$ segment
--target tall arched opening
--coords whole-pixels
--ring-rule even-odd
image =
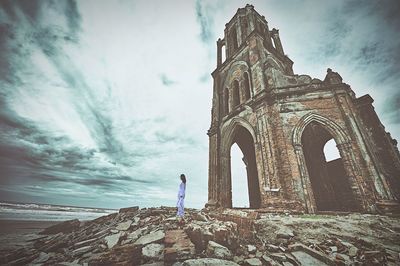
[[[336,142],[330,132],[317,122],[312,121],[305,127],[301,137],[301,141],[303,149],[304,155],[312,190],[314,197],[317,211],[352,211],[357,210],[357,204],[354,197],[349,176],[347,174],[341,157],[336,156],[336,159],[329,160],[325,159],[331,155],[329,154],[325,154],[324,151],[328,142],[332,143],[332,140]],[[339,155],[339,151],[337,151],[336,155]]]
[[[230,157],[231,161],[231,174],[232,196],[232,208],[249,208],[249,200],[248,187],[246,184],[248,183],[247,178],[246,161],[242,152],[238,145],[235,142],[231,147],[230,151],[232,152]]]
[[[234,184],[234,186],[240,185],[243,186],[247,186],[248,188],[249,208],[259,208],[260,206],[261,200],[258,175],[256,160],[255,151],[255,147],[253,138],[249,131],[242,126],[237,125],[234,132],[229,148],[229,154],[231,151],[231,147],[236,143],[238,147],[239,147],[243,154],[243,161],[245,165],[247,176],[247,184]],[[232,207],[232,193],[230,193],[231,197],[230,202]],[[232,176],[227,177],[232,181]],[[232,184],[230,190],[232,191]],[[230,166],[231,164],[235,162],[231,162]],[[228,172],[231,173],[231,171]]]

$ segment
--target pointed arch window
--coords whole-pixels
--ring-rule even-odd
[[[250,91],[250,83],[249,76],[247,72],[245,72],[243,73],[244,83],[244,90],[245,98],[246,100],[250,99],[251,96]]]
[[[233,92],[232,90],[233,96],[232,94],[233,98],[233,107],[235,107],[239,105],[240,103],[239,85],[239,82],[236,80],[234,80],[233,85]]]

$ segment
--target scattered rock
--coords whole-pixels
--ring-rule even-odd
[[[232,258],[232,254],[229,249],[213,241],[209,241],[208,244],[206,252],[207,255],[211,257],[214,257],[222,259],[228,259]]]
[[[271,252],[279,252],[280,248],[279,250],[279,246],[274,245],[270,244],[267,244],[266,247],[267,250]]]
[[[78,229],[80,226],[80,221],[77,219],[72,219],[74,220],[70,220],[56,224],[47,228],[43,230],[40,234],[50,235],[60,233],[65,233],[63,234],[69,233],[73,231]]]
[[[280,264],[275,261],[271,258],[266,255],[263,255],[261,258],[264,263],[269,266],[280,266]]]
[[[260,259],[256,258],[252,258],[244,260],[244,265],[251,266],[262,266],[262,263]]]
[[[206,248],[208,241],[212,240],[213,241],[230,248],[230,249],[234,249],[238,247],[238,235],[237,224],[229,221],[225,222],[218,221],[205,223],[196,221],[189,224],[185,230],[191,240],[195,244],[197,253],[202,251]]]
[[[356,256],[358,252],[358,248],[354,246],[353,246],[349,248],[348,253],[350,257],[352,257]]]
[[[302,265],[317,266],[322,265],[320,266],[327,265],[327,264],[322,261],[315,258],[307,253],[303,251],[295,251],[290,253],[296,258],[297,262],[298,260],[301,264]]]
[[[168,262],[179,260],[183,260],[191,258],[195,253],[195,246],[190,240],[187,234],[183,230],[177,229],[179,230],[172,230],[166,231],[165,237],[165,241],[164,260]]]
[[[242,263],[244,259],[242,258],[244,257],[238,256],[234,256],[233,259],[234,262],[239,264]]]
[[[164,263],[162,262],[155,262],[151,263],[142,264],[139,266],[164,266]],[[179,266],[177,265],[173,264],[175,265],[172,266]],[[180,265],[182,264],[178,264]]]
[[[255,254],[257,250],[257,248],[253,245],[247,245],[247,251],[251,254]]]
[[[330,246],[329,248],[331,253],[332,252],[333,253],[338,251],[338,248],[335,246]]]
[[[127,235],[127,239],[130,239],[131,241],[135,241],[140,238],[143,234],[147,229],[148,228],[140,228],[134,231],[135,232],[130,233]]]
[[[164,232],[161,230],[157,230],[159,231],[155,231],[141,237],[133,244],[138,245],[146,245],[152,243],[156,243],[161,242],[164,240],[165,236]]]
[[[220,259],[212,258],[201,258],[199,259],[190,259],[183,262],[182,266],[213,266],[217,265],[222,266],[236,266],[240,265],[234,262]]]
[[[326,265],[335,265],[335,262],[323,253],[320,252],[316,250],[310,248],[302,244],[297,244],[291,245],[290,244],[289,249],[293,255],[297,258],[296,254],[301,257],[303,257],[306,259],[310,259],[311,262],[312,261],[318,260],[320,264],[324,263]],[[316,260],[313,260],[308,257],[312,257]],[[298,253],[295,252],[298,251],[302,251]],[[304,252],[307,255],[303,255]],[[310,256],[305,256],[308,255]]]
[[[129,219],[128,221],[120,223],[117,225],[116,229],[120,231],[125,231],[129,229],[132,223],[131,219],[130,221]]]
[[[74,244],[74,248],[79,248],[85,246],[94,242],[99,239],[95,238],[90,238],[92,239],[83,240],[85,241],[78,242]]]
[[[118,246],[118,245],[111,249],[89,260],[89,265],[137,265],[141,260],[142,256],[141,247],[133,244],[128,244],[130,245]]]
[[[199,221],[208,222],[208,220],[206,216],[200,212],[199,213],[195,213],[193,217],[193,219]]]
[[[296,265],[400,265],[399,247],[396,243],[400,229],[397,218],[373,215],[352,214],[348,216],[316,215],[309,218],[298,215],[281,216],[277,214],[266,214],[260,215],[253,211],[216,209],[199,211],[190,209],[186,209],[185,224],[179,225],[175,217],[176,209],[167,207],[142,209],[135,208],[104,216],[91,221],[81,222],[74,220],[64,222],[43,231],[50,234],[33,239],[22,248],[6,253],[0,253],[0,265],[31,265],[35,264],[56,265],[140,265],[146,263],[153,266],[166,264],[175,266],[186,265],[261,265],[282,265],[287,266]],[[340,234],[346,241],[336,238]],[[376,231],[375,235],[371,234],[371,228]],[[248,220],[260,218],[254,222]]]
[[[338,260],[346,262],[350,262],[350,257],[345,254],[338,253],[337,252],[335,257],[337,261]]]
[[[139,207],[137,206],[133,206],[135,207],[121,208],[119,211],[119,213],[126,213],[133,212],[133,213],[138,211],[139,209]]]
[[[105,242],[106,240],[107,246],[110,250],[111,249],[118,243],[120,238],[122,234],[120,231],[119,233],[118,233],[105,237]]]
[[[142,248],[142,255],[145,257],[152,259],[162,259],[163,256],[164,246],[163,244],[152,243],[147,245]]]
[[[282,228],[278,230],[276,234],[277,238],[289,239],[293,237],[294,237],[294,235],[293,231],[288,228]]]
[[[280,262],[283,262],[287,260],[287,258],[284,253],[272,253],[271,252],[270,257],[273,259]]]
[[[50,257],[47,253],[43,252],[40,252],[38,257],[33,261],[32,260],[32,264],[38,264],[46,262]]]
[[[94,248],[91,246],[83,246],[85,247],[81,247],[72,251],[72,252],[74,256],[78,256],[87,252],[91,250],[92,249]]]

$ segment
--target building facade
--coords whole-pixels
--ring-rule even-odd
[[[307,75],[297,75],[293,73],[293,62],[285,55],[277,28],[270,30],[267,21],[251,5],[239,9],[234,16],[226,25],[223,38],[217,41],[217,68],[212,74],[214,80],[211,127],[208,132],[209,146],[208,206],[232,207],[232,188],[230,152],[232,144],[237,143],[243,153],[247,173],[248,187],[250,208],[259,208],[276,211],[285,210],[313,213],[320,211],[351,211],[376,212],[384,205],[398,206],[400,195],[400,157],[396,142],[385,130],[372,106],[373,99],[368,95],[357,98],[349,85],[343,83],[340,75],[329,68],[324,80],[314,79]],[[323,150],[326,143],[333,138],[340,153],[340,158],[327,162]]]

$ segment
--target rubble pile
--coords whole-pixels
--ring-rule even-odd
[[[400,265],[400,226],[399,219],[376,215],[354,214],[344,216],[302,215],[256,213],[250,210],[246,211],[217,209],[187,210],[184,223],[180,223],[175,216],[175,208],[164,207],[140,209],[134,206],[91,221],[81,222],[77,220],[67,221],[47,228],[29,245],[8,254],[0,259],[0,264],[17,265],[175,265],[286,265]],[[251,226],[236,219],[226,220],[227,213],[230,217],[251,218],[253,222]],[[244,230],[250,234],[241,234]]]

